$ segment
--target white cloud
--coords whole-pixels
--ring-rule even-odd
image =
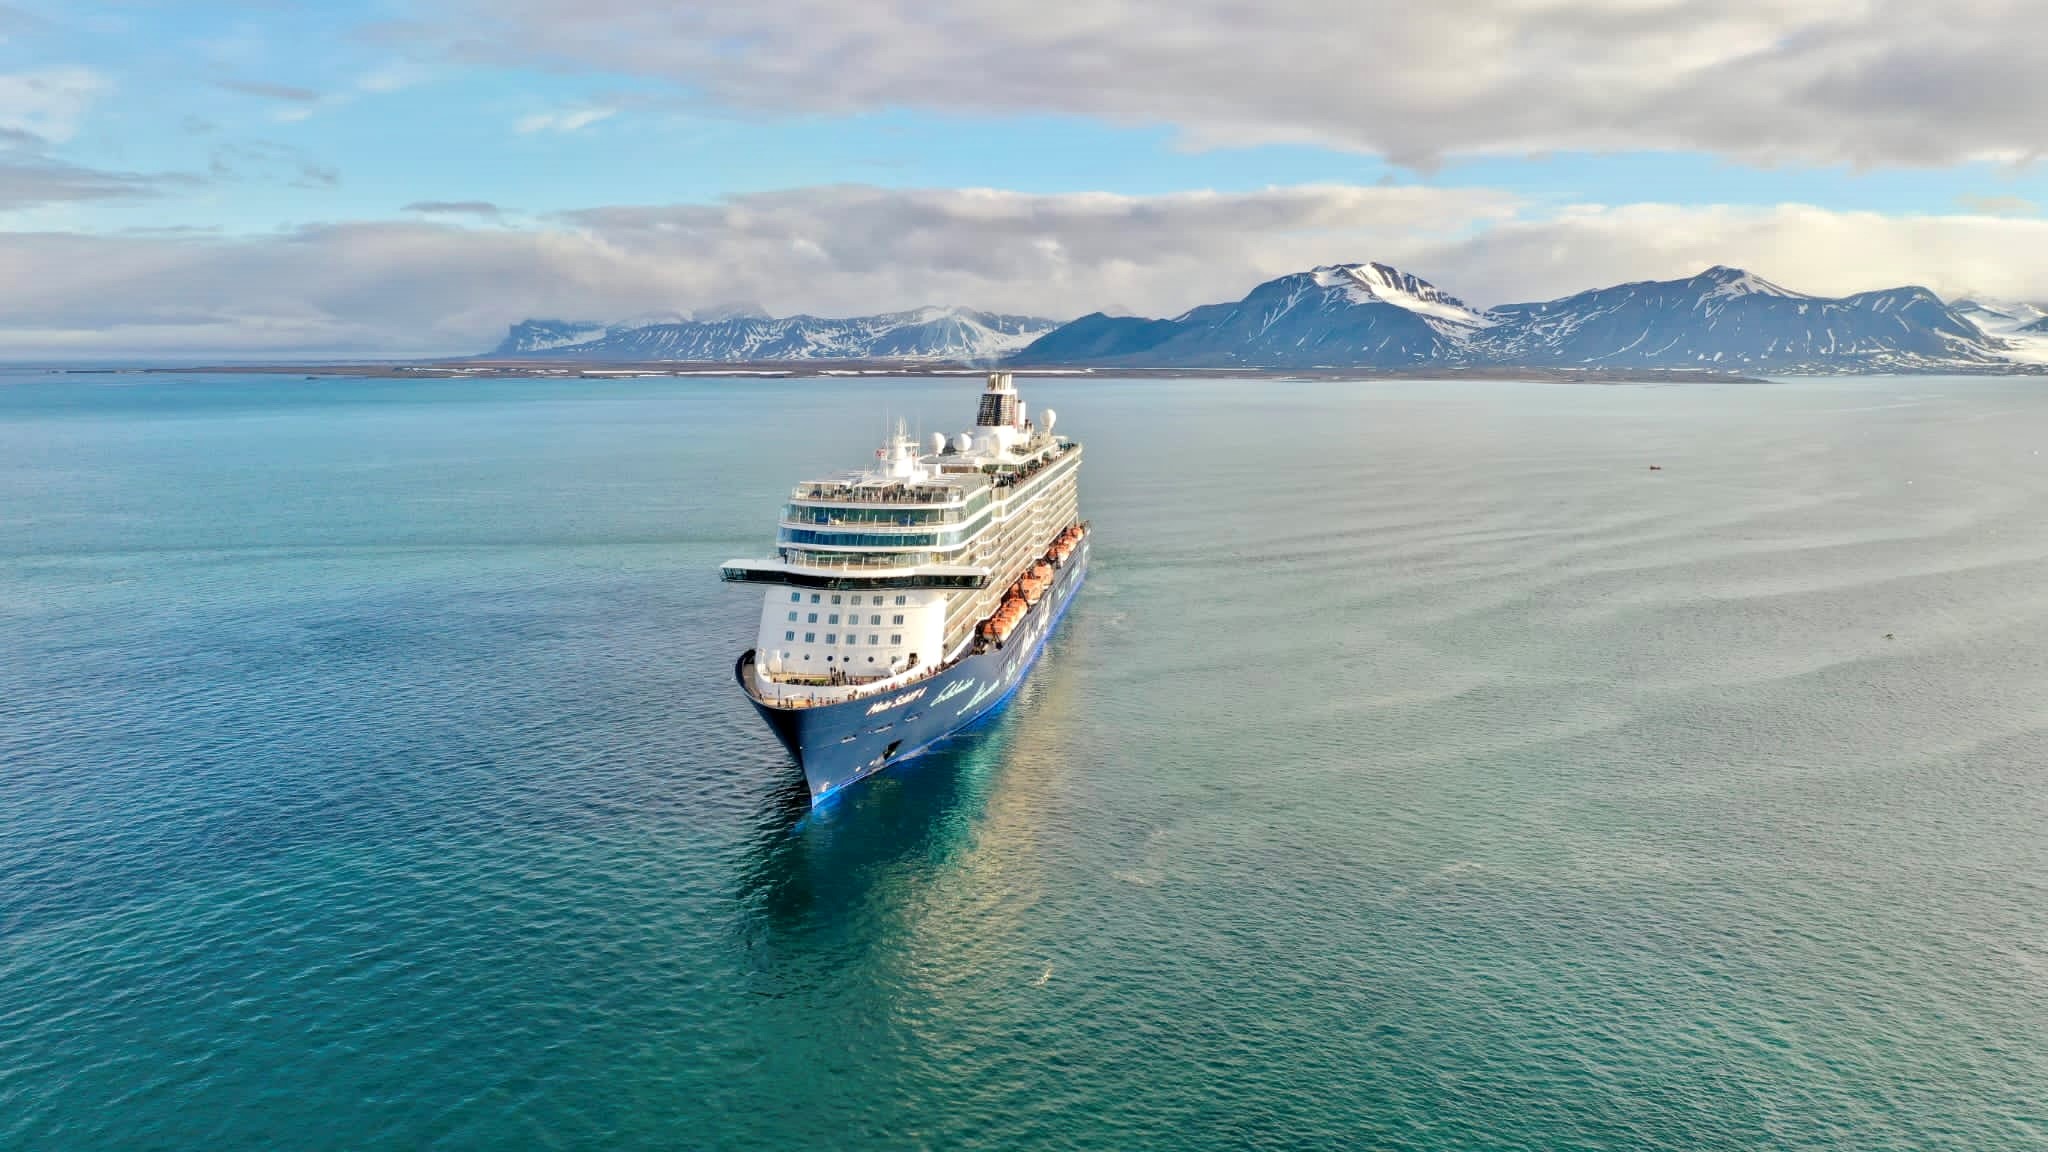
[[[1983,216],[1892,216],[1789,205],[1766,209],[1661,205],[1585,206],[1538,216],[1506,194],[1489,190],[1320,186],[1152,196],[1040,195],[977,189],[898,190],[835,186],[736,197],[718,204],[592,208],[528,230],[421,222],[344,224],[254,237],[0,234],[0,357],[228,354],[263,356],[448,354],[484,350],[514,321],[531,316],[603,319],[755,299],[772,311],[848,315],[938,302],[1065,317],[1096,309],[1158,315],[1241,295],[1262,278],[1324,262],[1383,258],[1481,304],[1546,297],[1627,280],[1688,275],[1716,262],[1743,265],[1795,289],[1834,293],[1916,282],[1942,293],[2048,299],[2048,219]]]
[[[613,317],[755,299],[773,311],[851,314],[937,302],[1063,315],[1098,307],[1179,308],[1238,291],[1273,268],[1369,251],[1408,234],[1450,237],[1512,211],[1505,197],[1489,192],[1370,188],[1297,188],[1238,195],[1195,193],[1150,197],[828,187],[740,197],[712,205],[600,208],[563,217],[537,229],[470,227],[434,222],[341,225],[244,238],[0,235],[0,356],[198,353],[398,355],[471,352],[493,344],[507,324],[529,316]]]
[[[738,108],[813,113],[911,106],[955,112],[1076,114],[1126,123],[1179,125],[1195,143],[1309,141],[1425,164],[1444,154],[1589,149],[1697,149],[1750,160],[1929,165],[1979,158],[2018,162],[2048,152],[2048,68],[2041,67],[2039,0],[1543,0],[1282,0],[1252,5],[1239,0],[777,0],[736,5],[712,0],[442,0],[444,39],[459,53],[667,78],[689,91]]]
[[[358,77],[355,84],[360,91],[373,94],[385,94],[400,91],[424,83],[430,78],[428,72],[418,64],[408,60],[393,60]]]
[[[462,216],[495,217],[502,215],[500,207],[494,203],[480,200],[445,201],[434,200],[424,200],[409,203],[402,209],[406,212],[432,216]]]
[[[1844,212],[1797,204],[1764,208],[1640,204],[1619,206],[1579,206],[1546,218],[1516,220],[1459,244],[1419,249],[1413,259],[1428,266],[1427,275],[1483,304],[1545,298],[1576,290],[1632,280],[1679,277],[1718,263],[1743,267],[1795,290],[1832,295],[1907,284],[1923,285],[1950,299],[1974,295],[2048,300],[2048,220],[1968,215],[1892,215],[1870,212]]]
[[[57,144],[71,139],[94,100],[111,87],[108,81],[97,73],[85,68],[72,67],[0,74],[0,132],[23,134]]]
[[[316,104],[322,99],[321,94],[315,90],[301,86],[267,82],[228,80],[217,80],[215,86],[226,90],[267,100],[298,104]]]
[[[564,217],[607,245],[689,266],[703,264],[726,285],[715,298],[756,298],[775,311],[861,312],[929,303],[964,303],[1001,310],[1069,315],[1097,308],[1175,311],[1240,291],[1269,272],[1429,240],[1448,241],[1486,224],[1510,219],[1515,208],[1509,196],[1488,190],[1310,186],[1237,193],[1192,192],[1147,196],[1089,193],[1040,195],[988,189],[890,189],[843,185],[747,195],[711,205],[596,208]]]
[[[279,123],[298,123],[309,119],[320,109],[342,106],[354,101],[356,93],[348,91],[325,93],[301,86],[267,82],[216,80],[217,87],[270,102],[269,119]]]
[[[618,109],[607,107],[584,107],[531,114],[520,118],[514,124],[515,130],[523,135],[542,132],[573,133],[615,115]]]
[[[11,212],[36,206],[157,195],[169,178],[93,169],[32,155],[25,156],[0,156],[0,211]]]
[[[2040,214],[2040,205],[2034,201],[2021,197],[2009,195],[1964,195],[1957,198],[1957,205],[1968,212],[1996,216],[2030,216]]]
[[[88,69],[74,67],[0,74],[0,209],[19,225],[25,212],[97,200],[158,195],[168,186],[191,183],[190,177],[114,171],[89,167],[60,158],[54,147],[72,139],[94,102],[113,87],[104,77]]]

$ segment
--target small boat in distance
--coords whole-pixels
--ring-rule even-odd
[[[1090,535],[1077,510],[1081,444],[1055,433],[1056,414],[1049,409],[1032,421],[1008,371],[989,374],[973,426],[954,437],[934,433],[929,445],[914,444],[899,426],[871,468],[798,484],[783,511],[774,558],[727,561],[720,572],[726,581],[767,584],[756,646],[739,657],[733,670],[740,687],[802,769],[814,805],[847,785],[915,755],[999,707],[1020,684],[1085,577]]]

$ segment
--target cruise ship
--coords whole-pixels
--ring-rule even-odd
[[[734,664],[737,683],[804,772],[813,805],[866,777],[909,758],[1000,707],[1023,680],[1084,579],[1091,539],[1077,507],[1082,445],[1055,432],[1056,415],[1050,408],[1031,418],[1009,372],[990,373],[972,427],[953,437],[935,433],[928,444],[915,442],[899,426],[869,468],[798,484],[782,512],[774,557],[722,565],[725,581],[765,584],[757,642]]]

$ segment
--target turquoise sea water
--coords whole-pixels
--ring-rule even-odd
[[[861,461],[892,415],[949,428],[971,413],[976,381],[406,382],[11,375],[0,383],[0,1149],[779,1148],[2037,1149],[2048,1145],[2048,388],[2038,382],[1914,379],[1662,388],[1497,383],[1027,382],[1090,449],[1082,499],[1097,528],[1090,584],[1002,721],[807,818],[800,779],[730,684],[761,593],[717,583],[717,562],[768,549],[779,495],[805,472]]]

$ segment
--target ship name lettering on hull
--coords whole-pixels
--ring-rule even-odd
[[[926,693],[926,688],[919,688],[890,699],[878,702],[870,707],[866,714],[871,716],[883,711],[909,703],[922,697]]]

